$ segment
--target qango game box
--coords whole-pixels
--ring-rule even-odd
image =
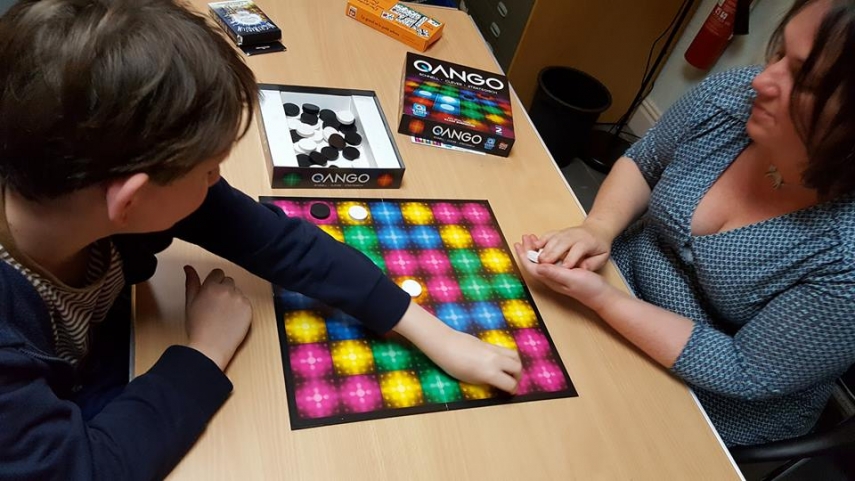
[[[508,81],[505,76],[408,52],[404,72],[400,122],[398,132],[404,134],[504,157],[508,156],[515,139]]]

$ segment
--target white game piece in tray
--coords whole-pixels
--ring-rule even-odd
[[[330,137],[335,134],[339,133],[335,128],[329,127],[325,127],[322,132],[323,134],[324,140],[328,142]]]
[[[316,133],[313,127],[307,124],[301,122],[296,128],[298,135],[304,138],[310,138]]]
[[[305,153],[314,152],[317,147],[317,143],[310,139],[304,138],[297,143],[297,148],[301,150]]]
[[[337,120],[342,124],[347,125],[352,125],[355,121],[355,117],[351,112],[347,111],[337,111],[336,114]]]

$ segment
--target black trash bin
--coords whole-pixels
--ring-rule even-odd
[[[538,87],[528,113],[559,167],[564,167],[581,154],[589,138],[592,129],[600,114],[610,107],[612,100],[610,92],[600,81],[585,72],[569,67],[552,66],[542,69],[538,76]]]

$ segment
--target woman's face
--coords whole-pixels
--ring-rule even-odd
[[[757,95],[746,129],[750,138],[757,143],[788,154],[798,153],[802,158],[807,159],[807,150],[794,124],[791,114],[791,95],[795,79],[812,49],[818,29],[831,4],[831,0],[818,0],[809,4],[788,22],[784,30],[779,48],[762,73],[757,76],[752,83]],[[798,100],[800,115],[809,115],[813,106],[812,95],[808,87]]]

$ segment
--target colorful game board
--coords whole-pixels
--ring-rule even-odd
[[[510,253],[487,201],[320,199],[270,197],[260,199],[283,209],[288,215],[312,221],[331,236],[360,250],[400,285],[409,280],[418,282],[422,292],[414,300],[452,327],[474,335],[487,342],[518,350],[524,365],[518,395],[508,396],[493,388],[462,383],[445,374],[424,355],[397,336],[381,338],[369,332],[356,319],[302,295],[275,287],[274,292],[292,429],[296,429],[427,412],[576,396],[575,390]],[[311,208],[315,203],[327,204],[330,214],[325,220],[312,217]],[[352,207],[361,206],[364,221],[351,217]]]
[[[459,125],[491,135],[500,135],[506,137],[513,137],[513,118],[509,99],[500,97],[483,91],[471,90],[437,82],[424,80],[417,75],[411,75],[406,78],[404,89],[404,112],[411,114],[415,117],[455,125]],[[409,132],[416,135],[421,132]]]

